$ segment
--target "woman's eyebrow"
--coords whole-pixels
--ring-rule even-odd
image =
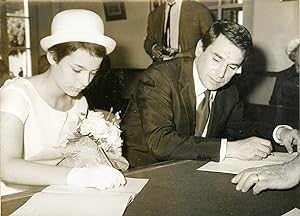
[[[72,64],[73,66],[80,67],[82,69],[83,69],[87,70],[88,69],[84,67],[84,66],[76,64]],[[93,72],[99,70],[99,68],[92,70],[90,71]]]

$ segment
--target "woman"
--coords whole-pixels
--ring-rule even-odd
[[[60,12],[54,17],[51,27],[51,35],[41,39],[41,46],[47,53],[47,58],[51,67],[45,72],[27,79],[19,78],[6,82],[0,91],[0,133],[1,155],[1,180],[6,183],[6,189],[10,188],[24,190],[26,185],[36,185],[65,184],[104,189],[125,184],[125,179],[119,171],[109,166],[101,165],[94,168],[70,168],[56,165],[63,160],[60,148],[67,140],[67,135],[72,123],[80,121],[87,113],[88,104],[85,98],[81,95],[81,91],[91,82],[104,57],[113,51],[116,44],[114,40],[104,35],[103,20],[95,13],[87,10],[73,9]]]
[[[299,52],[300,38],[295,38],[289,42],[287,47],[286,52],[289,58],[294,64],[288,68],[280,72],[279,72],[273,91],[271,98],[269,103],[273,105],[280,105],[295,108],[299,111],[299,70],[300,72],[299,65]]]

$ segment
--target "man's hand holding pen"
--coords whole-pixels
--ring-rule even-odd
[[[262,138],[256,137],[252,137],[248,138],[234,141],[229,141],[227,142],[227,146],[226,157],[242,159],[243,160],[260,160],[270,155],[272,151],[272,145],[270,141]]]

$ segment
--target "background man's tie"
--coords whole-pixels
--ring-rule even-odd
[[[166,29],[164,34],[164,38],[163,45],[167,47],[170,47],[170,14],[172,6],[176,4],[174,3],[170,5],[169,6],[167,20],[166,25]]]
[[[209,116],[209,99],[210,93],[207,89],[204,93],[205,96],[201,103],[199,105],[196,111],[196,121],[195,136],[201,136],[203,132]]]

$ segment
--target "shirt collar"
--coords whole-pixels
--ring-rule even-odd
[[[199,73],[198,73],[195,61],[194,59],[193,64],[193,75],[195,90],[196,97],[197,97],[201,94],[207,90],[207,89],[202,83],[199,77]],[[214,101],[215,97],[217,91],[211,91],[210,96],[210,100],[213,101]]]
[[[177,6],[182,4],[182,0],[175,0],[172,5],[173,5],[172,9],[174,7],[178,7]],[[165,3],[167,4],[165,5],[170,6],[167,2]]]

